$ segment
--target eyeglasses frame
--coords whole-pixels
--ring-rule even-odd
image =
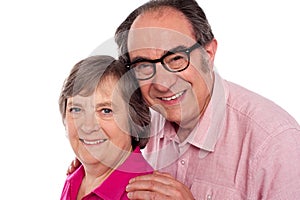
[[[188,48],[180,50],[173,51],[169,51],[161,57],[162,58],[152,60],[150,59],[140,59],[126,65],[127,68],[132,69],[133,69],[132,65],[133,65],[140,62],[148,62],[152,64],[153,66],[153,74],[149,77],[143,79],[137,78],[139,80],[147,80],[152,78],[156,73],[156,63],[160,62],[164,68],[165,69],[170,72],[172,72],[174,73],[183,71],[188,68],[188,67],[190,64],[190,55],[192,51],[202,46],[198,43],[200,42],[196,42],[195,44]],[[183,52],[186,53],[188,60],[187,66],[179,70],[173,70],[168,67],[164,62],[163,60],[168,56],[179,52]]]

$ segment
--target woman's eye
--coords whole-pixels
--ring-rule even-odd
[[[111,119],[112,115],[113,117],[113,113],[112,109],[106,108],[101,108],[103,109],[98,109],[97,112],[97,114],[100,118],[105,119]]]
[[[69,112],[74,113],[79,113],[81,110],[82,109],[77,107],[73,107],[69,109]]]
[[[101,113],[106,114],[111,114],[112,112],[112,110],[107,108],[103,108],[105,109],[101,109]]]

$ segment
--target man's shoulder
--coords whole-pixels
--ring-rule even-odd
[[[228,88],[228,96],[227,105],[228,113],[231,114],[237,115],[238,118],[244,120],[249,122],[247,123],[254,123],[258,125],[268,131],[272,131],[277,129],[280,127],[299,127],[295,119],[286,111],[281,107],[271,100],[266,98],[259,94],[254,92],[234,83],[226,81]]]

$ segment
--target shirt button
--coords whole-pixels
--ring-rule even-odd
[[[180,161],[182,165],[185,165],[185,160],[182,160]]]
[[[207,200],[212,200],[212,195],[208,194],[210,195],[207,195]]]

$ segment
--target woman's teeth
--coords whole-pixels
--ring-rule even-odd
[[[85,144],[90,145],[94,145],[102,143],[106,141],[107,139],[93,140],[87,140],[81,139],[79,140]]]

